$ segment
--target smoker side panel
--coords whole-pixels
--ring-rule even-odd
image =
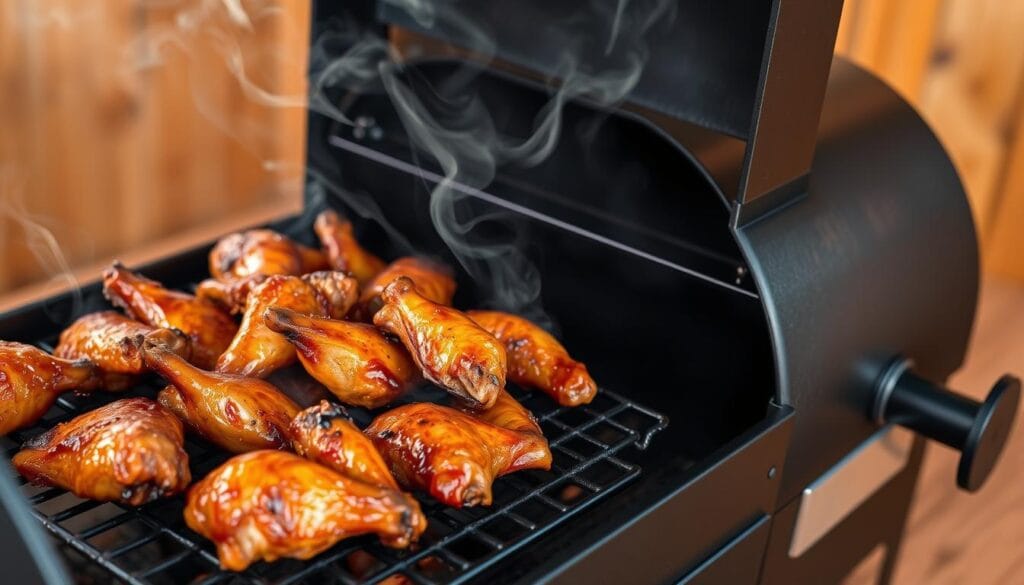
[[[897,560],[903,532],[919,471],[924,448],[924,439],[916,438],[908,461],[904,469],[805,552],[795,559],[789,556],[790,548],[801,502],[799,497],[779,511],[774,517],[761,581],[762,585],[814,585],[824,583],[838,583],[877,548],[882,546],[883,555],[877,582],[888,583]]]
[[[978,256],[971,211],[953,165],[932,132],[911,107],[875,77],[839,59],[833,66],[808,193],[789,205],[736,230],[768,312],[777,362],[778,386],[782,402],[794,406],[798,413],[779,501],[788,502],[877,429],[867,414],[874,398],[874,384],[887,358],[899,352],[914,360],[919,374],[928,379],[943,380],[961,364],[971,330],[978,291]]]

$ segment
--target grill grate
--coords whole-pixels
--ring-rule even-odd
[[[494,504],[487,508],[451,509],[417,493],[429,524],[416,549],[401,551],[383,547],[370,536],[349,539],[309,561],[283,560],[273,563],[256,563],[241,574],[220,570],[213,544],[186,527],[183,518],[184,497],[180,496],[151,503],[138,508],[81,499],[61,489],[35,486],[20,480],[34,512],[63,551],[78,582],[110,582],[110,577],[131,584],[191,583],[196,584],[231,583],[278,584],[319,583],[434,583],[466,580],[638,476],[641,469],[616,455],[631,445],[644,449],[654,434],[668,425],[665,417],[603,388],[589,406],[570,408],[561,407],[540,393],[529,393],[510,387],[511,393],[536,415],[551,446],[553,462],[550,472],[532,470],[504,476],[494,483]],[[38,424],[1,439],[9,459],[25,439],[104,403],[130,396],[154,396],[162,385],[154,381],[125,393],[62,397]],[[230,455],[190,436],[185,440],[194,477],[200,479]],[[353,410],[357,422],[366,424],[368,415]],[[40,342],[39,346],[52,352],[52,345]]]

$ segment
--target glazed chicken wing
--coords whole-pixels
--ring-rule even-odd
[[[74,361],[55,357],[33,346],[11,342],[0,342],[0,435],[4,435],[35,422],[45,414],[62,393],[73,390],[84,391],[95,389],[101,381],[96,368],[89,360],[79,359]]]
[[[183,448],[183,431],[181,422],[158,404],[146,398],[134,398],[116,401],[58,425],[47,432],[30,440],[13,459],[14,466],[21,475],[36,483],[62,487],[83,498],[105,501],[117,501],[137,506],[156,499],[182,492],[191,481],[187,455]]]
[[[318,250],[298,244],[282,234],[267,229],[255,229],[231,234],[221,239],[212,249],[209,256],[209,267],[211,275],[218,280],[227,282],[256,275],[299,275],[327,268],[327,260],[323,253]]]
[[[258,274],[230,281],[222,281],[212,278],[205,279],[196,286],[195,293],[197,297],[211,302],[230,314],[237,314],[244,311],[249,292],[253,288],[267,279],[267,275]]]
[[[376,534],[386,546],[405,548],[423,532],[427,524],[417,502],[410,496],[399,491],[368,484],[345,477],[329,469],[290,453],[275,451],[259,451],[233,457],[196,484],[189,492],[184,515],[189,528],[215,542],[222,568],[239,572],[258,560],[273,561],[282,557],[305,560],[331,547],[342,539],[363,534]]]
[[[328,210],[321,213],[315,220],[314,228],[327,254],[328,260],[333,269],[352,274],[362,286],[384,268],[384,262],[361,247],[354,236],[352,224],[348,221],[342,218],[334,210]]]
[[[293,420],[290,427],[292,446],[298,454],[332,469],[347,477],[373,485],[399,490],[398,486],[381,456],[369,438],[362,433],[350,420],[344,408],[322,400],[320,403],[301,412]]]
[[[263,314],[269,306],[280,306],[305,314],[324,316],[328,314],[327,303],[317,291],[300,277],[275,275],[255,287],[248,297],[242,323],[232,343],[218,359],[215,370],[219,372],[262,378],[280,368],[295,362],[295,348],[281,334],[271,330],[264,323]]]
[[[368,408],[376,408],[387,404],[403,393],[419,379],[415,364],[402,346],[386,337],[372,325],[307,316],[279,307],[273,307],[265,313],[264,320],[271,330],[283,334],[296,349],[300,361],[306,370],[345,403]]]
[[[146,324],[155,327],[179,329],[190,337],[192,344],[192,362],[203,368],[213,368],[218,358],[230,345],[238,327],[231,317],[212,302],[182,292],[168,290],[158,283],[128,270],[116,261],[103,275],[105,296],[115,305],[125,310],[129,315]]]
[[[399,483],[409,488],[422,489],[443,503],[454,507],[490,505],[492,498],[492,483],[498,476],[524,469],[550,469],[551,455],[546,439],[538,432],[523,432],[498,426],[475,415],[432,403],[415,403],[402,406],[378,416],[365,431],[381,453]],[[518,427],[522,422],[514,415],[511,419]]]
[[[494,403],[506,380],[506,352],[502,344],[460,311],[440,305],[423,297],[409,278],[402,276],[387,286],[380,295],[385,305],[374,315],[374,323],[397,336],[410,352],[426,378],[464,399],[489,407]]]
[[[187,359],[191,356],[191,341],[183,332],[171,329],[158,329],[134,320],[114,311],[102,311],[84,315],[61,333],[54,355],[68,360],[87,359],[96,365],[104,388],[109,391],[123,390],[134,384],[139,375],[148,371],[141,356],[141,349],[144,337],[158,331],[168,349]]]
[[[462,404],[458,405],[458,409],[484,422],[513,431],[538,435],[543,435],[540,426],[532,413],[528,410],[504,389],[499,392],[496,402],[492,407],[485,409]]]
[[[508,377],[511,381],[524,386],[540,389],[564,406],[575,406],[589,403],[596,395],[597,387],[583,363],[573,360],[563,346],[552,336],[540,327],[521,317],[497,311],[468,311],[467,315],[505,345],[508,358]]]
[[[193,366],[175,354],[158,345],[150,344],[147,339],[142,351],[148,366],[173,384],[159,392],[159,402],[189,425],[199,434],[214,443],[230,451],[238,453],[260,449],[275,449],[287,447],[287,427],[299,410],[298,406],[272,385],[262,380],[237,375],[203,371]]]
[[[370,321],[383,304],[380,294],[386,286],[401,276],[409,277],[414,283],[418,292],[425,298],[438,304],[450,306],[456,289],[456,283],[448,267],[425,259],[414,257],[403,257],[391,263],[366,284],[359,297],[357,316],[361,321]]]
[[[324,299],[327,303],[329,310],[328,316],[333,319],[342,319],[348,314],[359,298],[358,282],[341,271],[318,271],[303,275],[302,279],[312,286]]]

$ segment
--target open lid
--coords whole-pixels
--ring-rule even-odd
[[[473,51],[481,37],[492,43],[494,56],[551,78],[561,78],[566,70],[566,55],[575,55],[575,62],[616,67],[634,58],[643,63],[639,78],[625,102],[746,141],[746,153],[735,201],[743,205],[770,193],[799,189],[810,168],[818,122],[843,0],[376,0],[376,14],[381,23],[396,24]]]

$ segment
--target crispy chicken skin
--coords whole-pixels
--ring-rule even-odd
[[[334,471],[290,453],[277,451],[259,451],[233,457],[196,484],[189,492],[184,515],[188,527],[216,543],[221,566],[227,570],[241,571],[257,560],[273,561],[282,557],[305,560],[329,548],[344,538],[371,533],[377,534],[384,545],[402,549],[417,539],[427,525],[417,501],[402,492],[349,479]]]
[[[458,409],[480,420],[512,431],[542,435],[541,428],[532,413],[521,404],[504,389],[499,392],[498,397],[494,405],[487,409],[475,408],[469,405],[461,404],[457,406]]]
[[[153,327],[177,328],[190,337],[192,344],[192,362],[198,366],[207,369],[213,368],[218,358],[232,342],[238,327],[230,315],[211,302],[183,292],[168,290],[158,283],[126,269],[122,264],[116,262],[103,274],[104,294],[114,305],[123,309],[132,317]]]
[[[347,477],[373,485],[398,490],[398,485],[372,441],[354,425],[343,407],[325,400],[299,413],[293,420],[290,427],[292,445],[296,453],[332,469]]]
[[[209,257],[210,274],[217,280],[227,282],[255,275],[299,275],[328,268],[327,259],[321,251],[297,243],[282,234],[266,229],[255,229],[231,234],[221,239],[211,250]]]
[[[359,299],[359,291],[358,282],[353,278],[340,271],[318,271],[303,275],[302,279],[313,287],[327,302],[329,312],[328,316],[334,319],[344,319]]]
[[[237,314],[244,311],[249,292],[257,285],[267,279],[268,275],[256,274],[246,277],[226,282],[210,278],[203,280],[196,286],[195,293],[198,298],[204,299],[213,303],[223,310],[231,314]]]
[[[415,403],[401,406],[378,416],[365,431],[383,456],[395,478],[405,487],[422,489],[441,502],[454,507],[490,505],[492,501],[492,483],[498,476],[524,469],[550,469],[551,455],[546,439],[538,432],[522,432],[501,427],[483,420],[474,414],[431,403]]]
[[[382,260],[362,248],[354,237],[352,224],[341,217],[334,210],[327,210],[320,213],[314,222],[314,229],[327,255],[330,266],[335,270],[346,272],[354,276],[361,286],[365,284],[384,268],[385,264]]]
[[[80,497],[103,501],[116,501],[136,506],[166,496],[182,492],[191,481],[187,455],[183,448],[183,429],[180,421],[154,401],[144,398],[130,398],[116,401],[61,424],[27,442],[21,451],[14,456],[13,463],[18,472],[33,483],[63,487]]]
[[[458,396],[486,407],[493,405],[506,380],[506,352],[502,344],[463,313],[428,300],[418,293],[412,280],[407,277],[400,277],[385,288],[380,295],[385,305],[374,315],[374,323],[398,337],[410,352],[426,378]]]
[[[456,289],[456,283],[448,267],[425,259],[414,257],[403,257],[391,263],[366,284],[361,293],[357,307],[357,317],[361,320],[369,322],[383,304],[380,294],[386,286],[401,276],[408,277],[414,282],[419,293],[427,299],[442,305],[450,306]]]
[[[260,449],[277,449],[287,447],[288,426],[299,410],[298,406],[271,384],[262,380],[237,375],[202,371],[178,356],[158,345],[146,341],[143,348],[143,354],[148,366],[173,384],[163,389],[158,396],[159,403],[175,414],[204,438],[232,452],[238,453]]]
[[[508,358],[508,379],[517,384],[542,390],[563,406],[575,406],[592,402],[598,388],[583,363],[573,360],[565,349],[554,337],[538,326],[518,316],[496,311],[468,311],[467,315],[505,345]]]
[[[306,316],[280,307],[272,307],[265,312],[264,321],[271,330],[283,334],[296,350],[300,361],[308,373],[324,385],[342,401],[348,404],[370,408],[377,408],[388,404],[420,379],[415,363],[401,345],[389,339],[373,325]]]
[[[326,300],[309,284],[299,277],[275,275],[253,288],[248,297],[240,328],[231,344],[219,358],[215,368],[216,372],[237,374],[242,376],[263,378],[276,370],[295,362],[295,348],[281,334],[273,331],[264,324],[263,314],[269,306],[285,307],[303,314],[326,316],[329,311]]]
[[[68,360],[88,359],[96,365],[104,388],[109,391],[123,390],[133,385],[139,375],[148,371],[141,356],[141,349],[144,337],[157,331],[169,349],[187,359],[191,356],[191,341],[183,332],[171,329],[158,329],[131,319],[115,311],[102,311],[84,315],[61,333],[54,355]]]
[[[14,342],[0,342],[0,435],[4,435],[35,422],[47,412],[60,394],[71,390],[86,391],[94,389],[101,383],[97,368],[87,359],[69,360],[55,357],[33,346]]]

